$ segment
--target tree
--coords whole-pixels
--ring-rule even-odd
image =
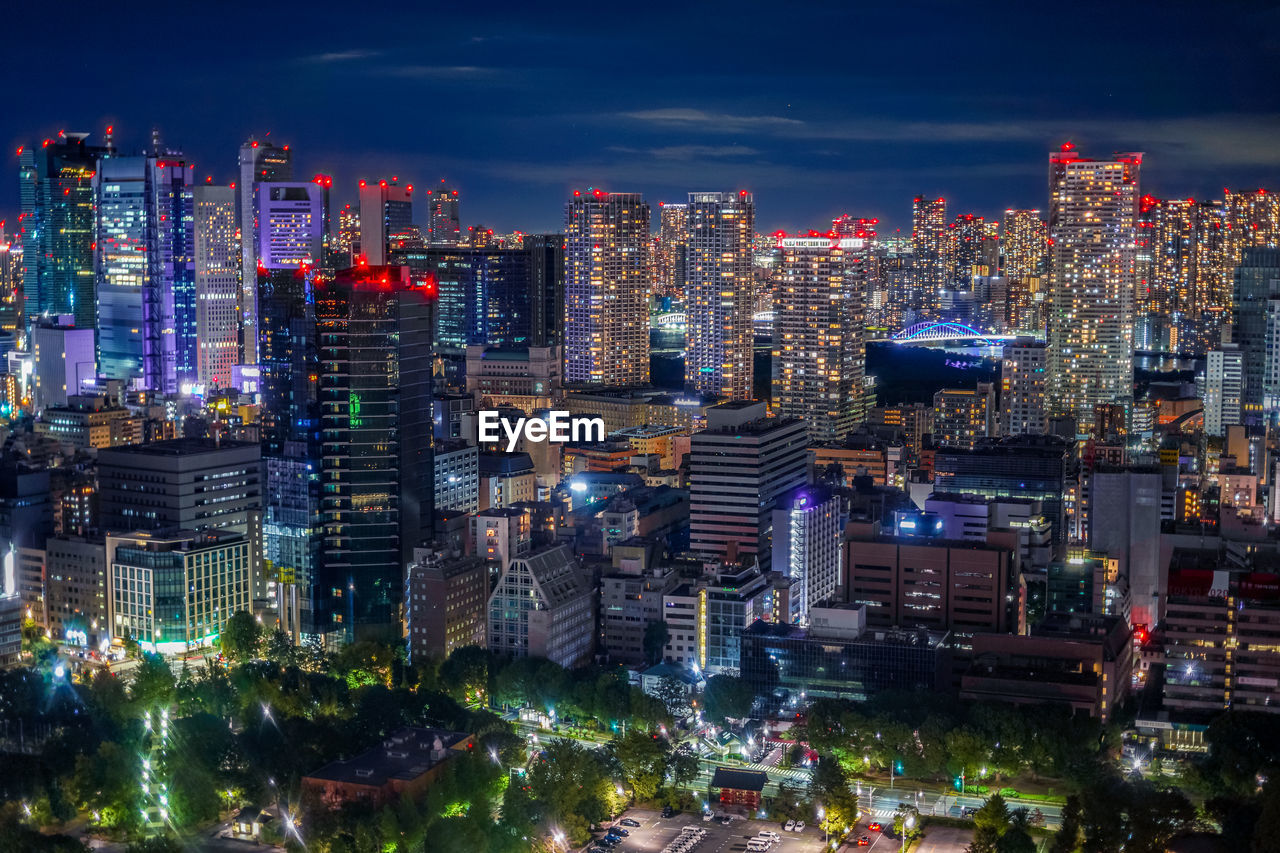
[[[975,826],[973,840],[967,849],[968,853],[1002,853],[1001,840],[1010,827],[1010,812],[1002,795],[996,794],[986,800],[973,816]]]
[[[440,666],[439,677],[442,688],[457,700],[464,703],[484,703],[487,697],[490,671],[490,655],[488,651],[478,646],[466,646],[455,650]]]
[[[219,644],[223,654],[229,659],[235,661],[243,661],[251,659],[256,656],[262,635],[262,626],[249,610],[235,612],[225,623],[219,637]]]
[[[626,734],[614,739],[610,745],[610,752],[617,761],[628,784],[638,801],[652,800],[665,779],[670,751],[670,747],[666,740],[632,728]]]
[[[1264,788],[1261,798],[1261,809],[1253,831],[1251,846],[1252,853],[1273,853],[1277,848],[1277,839],[1280,839],[1280,780],[1271,779]]]
[[[667,710],[673,717],[682,718],[689,712],[689,698],[684,684],[680,680],[667,676],[660,679],[656,691],[656,696],[663,704]]]
[[[1078,797],[1071,795],[1067,799],[1061,815],[1060,827],[1053,840],[1049,853],[1074,853],[1079,844],[1080,824],[1080,803]]]
[[[646,661],[650,664],[655,664],[663,659],[665,647],[670,638],[668,627],[664,620],[650,621],[646,626],[643,639],[643,650]]]
[[[707,715],[710,719],[720,721],[730,718],[743,718],[749,716],[755,699],[754,694],[749,684],[742,678],[726,674],[712,676],[707,682],[703,698]]]
[[[173,700],[176,684],[176,680],[168,664],[159,654],[144,654],[137,668],[134,672],[131,687],[131,698],[135,704],[148,708],[156,705],[167,704]]]

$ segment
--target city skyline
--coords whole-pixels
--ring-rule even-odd
[[[1269,142],[1277,130],[1277,98],[1258,71],[1276,50],[1265,34],[1274,30],[1275,11],[1251,11],[1219,20],[1185,20],[1177,15],[1142,15],[1144,44],[1179,43],[1178,53],[1149,50],[1134,61],[1122,27],[1082,39],[1065,28],[1048,27],[1030,10],[1005,11],[997,21],[926,6],[919,23],[904,29],[905,14],[882,10],[825,9],[812,13],[820,28],[801,17],[762,48],[719,57],[713,66],[690,68],[685,51],[710,35],[710,16],[670,28],[665,13],[630,21],[615,12],[545,21],[514,11],[481,25],[446,9],[428,19],[402,15],[393,29],[343,19],[343,39],[316,39],[265,49],[229,43],[203,11],[183,12],[199,67],[171,69],[159,80],[138,57],[146,42],[123,17],[105,20],[90,11],[68,23],[68,39],[81,32],[113,40],[118,73],[74,108],[41,93],[64,89],[80,69],[50,69],[44,85],[19,89],[0,131],[12,150],[63,130],[92,132],[96,142],[111,123],[124,153],[146,146],[152,127],[219,184],[233,180],[236,148],[251,134],[296,146],[302,172],[333,174],[338,205],[354,200],[358,180],[403,175],[425,187],[445,178],[461,193],[463,223],[535,232],[555,229],[562,200],[576,187],[643,193],[648,201],[681,201],[685,193],[730,187],[758,194],[762,230],[802,230],[850,211],[907,231],[912,196],[948,197],[951,209],[994,217],[1003,209],[1044,206],[1043,153],[1068,140],[1099,155],[1123,149],[1147,153],[1147,190],[1162,198],[1187,198],[1272,184],[1280,158]],[[714,19],[720,38],[751,45],[777,11],[758,4]],[[992,46],[990,68],[965,69],[919,36],[933,32]],[[389,112],[406,103],[428,104],[423,117],[408,115],[391,122],[334,122],[333,103],[349,103],[362,114]],[[579,46],[606,37],[619,46],[584,75]],[[35,41],[14,46],[15,65],[43,64]],[[851,40],[860,52],[858,70],[846,68],[844,52]],[[169,99],[125,97],[142,85]],[[319,8],[318,33],[340,7]],[[429,26],[433,49],[427,56],[416,45]],[[270,31],[275,13],[264,12],[263,28]],[[660,26],[666,39],[645,38]]]

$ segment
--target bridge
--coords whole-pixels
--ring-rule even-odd
[[[873,340],[890,341],[898,343],[974,342],[979,346],[999,346],[1021,336],[1016,333],[1003,335],[994,334],[976,329],[966,324],[954,321],[926,321],[909,326],[886,338],[873,338]]]

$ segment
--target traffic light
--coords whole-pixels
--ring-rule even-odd
[[[962,779],[959,775],[953,779],[953,785],[957,792],[963,792],[962,784]]]

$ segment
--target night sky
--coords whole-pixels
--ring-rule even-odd
[[[686,191],[749,189],[756,193],[759,231],[823,227],[846,211],[910,230],[910,199],[917,194],[946,196],[950,211],[995,215],[1008,206],[1044,207],[1046,152],[1069,138],[1088,156],[1123,150],[1146,151],[1142,189],[1160,196],[1205,198],[1230,188],[1280,187],[1280,10],[1242,3],[781,3],[398,3],[347,2],[221,3],[199,10],[168,3],[139,14],[95,4],[25,4],[7,10],[2,63],[8,72],[0,139],[10,141],[0,212],[17,211],[15,148],[65,130],[90,130],[96,142],[110,122],[125,153],[147,144],[152,125],[218,183],[234,180],[237,147],[251,132],[291,146],[301,179],[321,171],[334,174],[337,200],[352,201],[358,179],[396,176],[424,187],[446,175],[461,191],[463,224],[532,231],[561,229],[564,198],[576,187],[643,192],[650,201],[682,200]]]

